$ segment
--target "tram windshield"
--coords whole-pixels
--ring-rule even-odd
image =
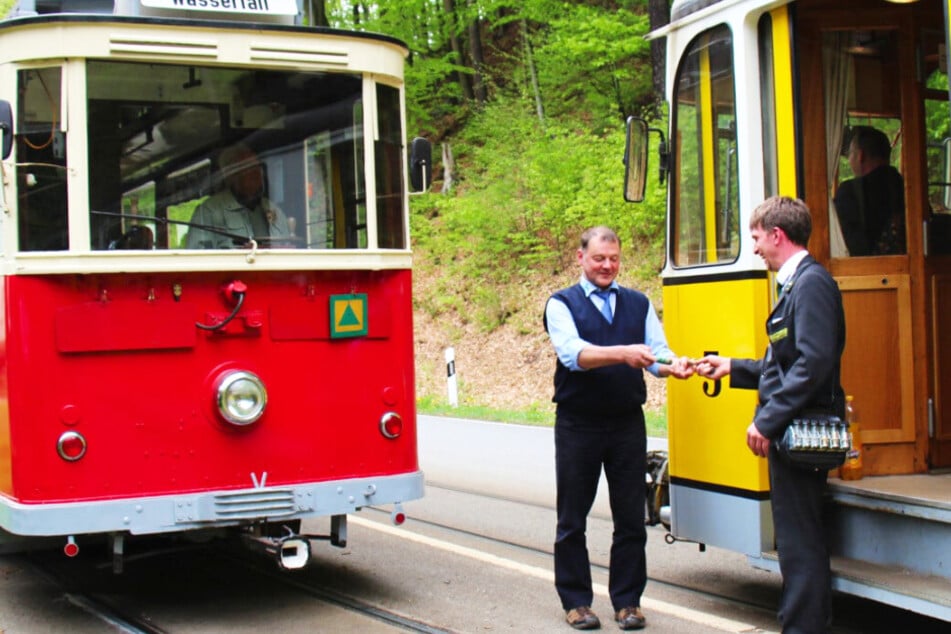
[[[19,245],[20,251],[140,249],[228,249],[249,247],[325,249],[406,248],[403,192],[401,102],[398,88],[377,84],[372,99],[375,109],[368,114],[362,76],[353,74],[100,61],[86,63],[86,161],[67,156],[62,93],[68,84],[60,67],[22,69],[18,77],[20,96],[17,121]],[[85,167],[88,179],[88,246],[72,224],[85,214],[69,213],[68,171]],[[377,133],[366,135],[366,120],[374,120]],[[375,212],[375,245],[367,217]],[[373,189],[366,187],[370,169],[375,176]],[[367,147],[366,136],[379,139]]]

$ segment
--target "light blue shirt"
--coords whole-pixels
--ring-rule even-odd
[[[581,338],[569,309],[565,303],[556,299],[548,299],[545,312],[549,334],[559,360],[571,371],[586,371],[578,363],[578,356],[584,348],[594,344]],[[648,299],[649,303],[645,323],[645,343],[655,357],[673,359],[675,356],[668,346],[663,328],[652,304]],[[604,301],[593,292],[599,289],[582,275],[580,284],[585,294],[600,312]],[[655,363],[645,369],[655,376],[659,376],[659,365]],[[613,313],[616,303],[616,293],[612,293],[609,299]],[[618,288],[617,282],[613,282],[611,288]]]

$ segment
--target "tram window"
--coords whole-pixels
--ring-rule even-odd
[[[904,183],[900,172],[902,130],[900,92],[894,82],[898,76],[896,31],[843,30],[823,33],[823,72],[826,107],[827,150],[829,182],[832,201],[830,207],[830,252],[833,257],[887,255],[906,253]]]
[[[944,37],[941,31],[927,31],[923,35],[925,53],[923,57],[925,65],[925,98],[924,102],[927,143],[928,197],[931,215],[928,221],[927,241],[929,253],[945,255],[951,253],[951,119],[949,115],[949,86],[944,45]]]
[[[375,146],[375,159],[377,206],[378,241],[381,248],[405,248],[403,205],[402,134],[399,90],[385,85],[377,84],[377,96],[379,139]]]
[[[764,170],[764,193],[766,197],[778,195],[781,189],[779,168],[780,164],[779,147],[781,130],[777,126],[777,111],[775,65],[777,60],[777,52],[774,45],[773,34],[774,26],[772,13],[764,13],[760,18],[758,25],[758,49],[760,64],[760,94],[761,100],[763,164]]]
[[[61,69],[56,67],[23,70],[18,73],[18,112],[15,138],[17,155],[18,227],[19,250],[26,251],[64,250],[68,248],[68,226],[65,134],[61,130]]]
[[[738,255],[740,240],[738,193],[738,166],[735,113],[735,84],[732,49],[732,35],[726,26],[719,26],[701,35],[691,44],[675,79],[674,114],[674,187],[675,201],[672,232],[671,257],[676,267],[693,266],[734,260]]]
[[[103,61],[88,62],[87,88],[90,233],[92,249],[129,248],[233,248],[247,246],[253,238],[261,248],[367,248],[364,151],[363,80],[359,75]],[[253,152],[262,183],[259,192],[240,198],[230,177],[246,170],[240,165],[221,165],[219,159],[243,147]],[[398,222],[391,219],[392,207],[379,212],[380,246],[404,245],[402,208],[398,209]],[[378,106],[383,119],[401,121],[399,89],[392,98],[385,90]],[[401,194],[402,162],[395,182],[387,174],[376,186],[383,202],[393,190]],[[381,166],[391,165],[389,151],[392,123],[381,124]],[[152,241],[141,239],[152,232]]]

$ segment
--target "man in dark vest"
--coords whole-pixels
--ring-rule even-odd
[[[652,304],[643,293],[617,285],[621,241],[611,228],[600,226],[585,230],[576,256],[583,273],[578,284],[554,293],[546,305],[545,325],[558,357],[554,378],[556,411],[555,436],[557,531],[554,549],[555,583],[569,625],[576,629],[597,629],[601,623],[591,608],[593,596],[590,566],[586,544],[586,518],[594,502],[602,467],[608,484],[614,529],[610,560],[609,592],[616,620],[621,630],[641,629],[647,624],[639,603],[646,584],[645,474],[646,470],[646,433],[642,407],[647,395],[643,372],[645,368],[656,376],[689,377],[694,371],[688,358],[674,358]]]

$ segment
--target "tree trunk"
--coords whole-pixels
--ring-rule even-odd
[[[485,86],[483,74],[484,66],[484,60],[481,36],[481,19],[476,14],[469,23],[468,28],[469,51],[474,73],[473,91],[477,102],[480,106],[484,104],[487,99],[487,91]]]
[[[329,26],[326,11],[325,0],[305,0],[303,6],[305,23],[311,26],[321,27],[325,27]]]
[[[662,111],[661,107],[665,97],[665,53],[666,43],[665,38],[658,38],[651,41],[651,62],[654,92],[654,116],[659,116]],[[652,31],[668,24],[670,19],[670,8],[668,0],[648,0],[649,26]]]
[[[459,38],[458,19],[455,7],[455,0],[443,0],[443,6],[444,10],[447,15],[447,22],[450,26],[449,29],[449,36],[451,48],[455,56],[455,62],[460,65],[465,65],[465,55]],[[457,71],[457,79],[463,97],[467,102],[473,100],[473,93],[469,75],[462,71]]]
[[[352,12],[354,24],[357,25],[361,24],[361,17],[360,19],[361,9],[365,17],[367,14],[367,8],[363,3],[359,2],[354,2],[352,8]]]
[[[453,177],[454,161],[450,144],[446,142],[441,143],[442,149],[443,180],[441,192],[442,194],[446,194],[450,192],[453,184]]]
[[[545,123],[543,104],[538,81],[534,59],[529,36],[527,21],[522,18],[521,25],[526,59],[526,63],[529,69],[533,93],[535,97],[537,115],[543,128]]]

